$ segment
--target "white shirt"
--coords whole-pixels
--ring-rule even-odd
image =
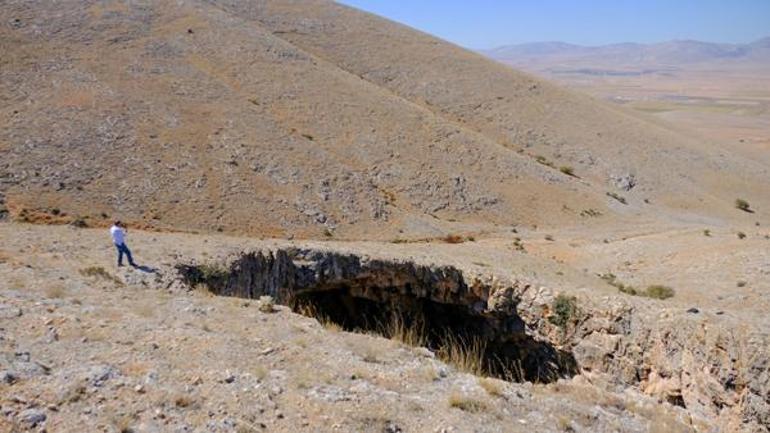
[[[116,245],[121,245],[124,243],[125,231],[121,228],[115,225],[110,228],[110,233],[112,237],[113,243]]]

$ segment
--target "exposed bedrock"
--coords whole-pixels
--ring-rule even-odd
[[[203,284],[218,295],[252,298],[268,295],[300,312],[298,306],[310,304],[315,311],[348,330],[374,330],[397,315],[425,327],[426,346],[434,348],[447,333],[469,341],[476,338],[486,346],[486,373],[518,380],[548,382],[580,372],[599,386],[631,387],[687,410],[696,430],[768,431],[770,423],[770,366],[767,335],[756,327],[723,317],[692,314],[659,302],[609,296],[577,296],[577,308],[561,321],[553,320],[558,314],[553,291],[518,281],[470,275],[452,266],[428,265],[397,259],[384,259],[328,250],[288,248],[271,251],[247,251],[232,256],[219,266],[186,264],[176,266],[187,286]]]
[[[242,254],[231,262],[226,269],[215,269],[206,266],[180,265],[178,269],[189,284],[206,284],[212,292],[220,295],[253,298],[270,295],[279,303],[291,306],[300,313],[308,306],[314,312],[349,330],[380,331],[395,319],[404,321],[404,326],[418,328],[429,348],[436,348],[449,338],[455,338],[462,344],[482,343],[485,353],[484,370],[489,374],[519,380],[547,382],[577,373],[577,366],[571,354],[558,349],[547,341],[527,332],[525,324],[516,312],[517,298],[496,296],[491,291],[514,293],[513,287],[498,288],[476,281],[469,284],[459,269],[449,266],[426,266],[409,262],[366,258],[355,255],[313,250],[279,250],[271,253],[254,252]]]

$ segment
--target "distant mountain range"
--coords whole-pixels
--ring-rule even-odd
[[[598,46],[584,46],[560,42],[542,42],[508,45],[482,51],[482,53],[494,59],[515,65],[520,64],[537,64],[555,66],[561,64],[572,67],[579,66],[652,67],[658,68],[664,66],[679,66],[712,63],[733,63],[770,65],[770,36],[751,43],[740,44],[713,43],[691,40],[678,40],[653,44],[623,43]]]

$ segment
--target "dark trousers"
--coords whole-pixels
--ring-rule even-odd
[[[122,266],[122,261],[124,253],[127,257],[128,261],[131,266],[136,266],[136,265],[133,260],[131,253],[127,246],[126,247],[125,243],[119,245],[115,245],[118,252],[118,266]]]

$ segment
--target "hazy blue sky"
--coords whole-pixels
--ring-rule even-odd
[[[389,18],[466,47],[475,48],[489,48],[505,44],[540,41],[562,41],[580,44],[593,45],[620,42],[656,42],[674,39],[694,39],[717,42],[748,42],[770,35],[770,0],[497,0],[337,0],[343,3]]]

